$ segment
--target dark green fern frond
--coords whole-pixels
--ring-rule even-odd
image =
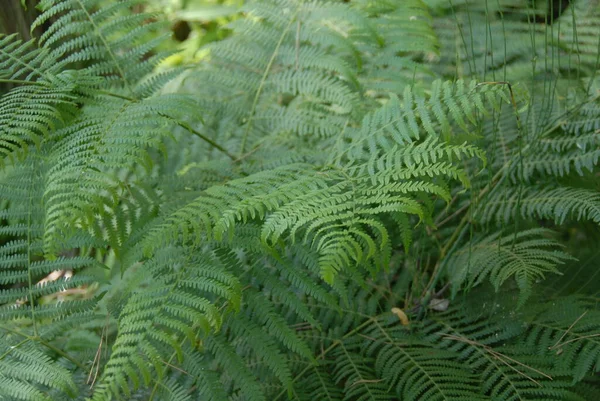
[[[266,401],[267,399],[264,394],[259,383],[255,377],[245,364],[243,359],[235,352],[235,348],[221,336],[216,335],[208,339],[206,343],[206,349],[212,353],[215,357],[216,366],[222,368],[227,374],[227,381],[234,384],[240,398],[252,401]]]
[[[530,295],[534,283],[538,280],[544,278],[546,273],[560,273],[556,267],[572,257],[561,250],[560,243],[548,237],[551,232],[545,229],[532,229],[501,237],[501,233],[494,234],[466,245],[456,252],[447,263],[450,270],[451,278],[455,291],[466,282],[468,287],[480,284],[483,280],[489,277],[490,281],[497,289],[510,278],[513,276],[521,293],[519,300],[519,306],[523,305]]]
[[[195,343],[199,335],[220,328],[222,321],[222,312],[218,309],[217,299],[232,310],[239,309],[241,293],[238,279],[229,272],[216,255],[205,254],[185,255],[180,248],[165,248],[152,259],[137,268],[131,281],[134,286],[128,289],[128,294],[117,296],[126,298],[123,308],[119,313],[119,335],[112,349],[112,353],[99,382],[99,389],[94,395],[97,400],[111,399],[111,394],[128,394],[130,385],[135,389],[143,385],[149,385],[154,375],[162,376],[169,365],[164,363],[176,357],[180,362],[183,357],[182,345],[184,341]]]
[[[391,395],[388,391],[388,387],[382,379],[378,379],[373,369],[371,361],[361,354],[360,349],[354,350],[342,342],[331,355],[336,359],[336,366],[332,373],[334,380],[338,385],[343,383],[344,387],[344,399],[372,400],[377,401],[389,400]]]
[[[501,301],[489,297],[485,290],[474,296],[480,303],[461,303],[445,312],[433,315],[429,321],[424,323],[423,334],[435,347],[451,351],[459,355],[458,360],[463,363],[464,368],[471,369],[480,376],[480,394],[486,395],[492,399],[521,400],[583,400],[571,390],[572,383],[564,377],[570,374],[560,369],[555,369],[550,360],[537,357],[532,352],[533,348],[521,347],[520,343],[526,334],[528,325],[520,322],[523,317],[514,313],[515,302],[504,297]]]
[[[387,387],[393,390],[405,400],[460,400],[464,399],[475,400],[488,399],[481,396],[478,377],[458,361],[459,357],[458,353],[437,348],[413,335],[395,319],[391,321],[387,319],[377,319],[364,333],[365,338],[377,339],[369,341],[365,344],[368,354],[375,356],[375,366],[377,373],[377,377],[385,378],[384,382]]]
[[[527,315],[528,330],[524,340],[524,346],[534,351],[538,355],[547,357],[553,354],[552,360],[556,369],[572,376],[573,384],[585,378],[588,373],[595,373],[600,371],[600,317],[595,300],[583,297],[572,296],[553,299],[552,301],[531,309]]]
[[[299,395],[298,391],[293,395],[301,401],[321,400],[328,401],[335,401],[343,399],[343,391],[335,382],[331,376],[331,366],[327,366],[324,362],[321,366],[312,365],[307,372],[299,381],[296,387],[303,390]]]

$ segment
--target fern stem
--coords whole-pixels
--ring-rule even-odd
[[[103,95],[109,96],[125,100],[133,102],[137,102],[139,100],[125,95],[118,94],[116,93],[103,90],[98,90],[98,94],[99,93]]]
[[[186,123],[175,119],[172,117],[162,113],[158,114],[172,121],[179,126],[185,129],[196,136],[200,138],[207,143],[224,154],[232,160],[236,161],[236,157],[230,153],[223,147],[208,137],[199,132]]]
[[[14,79],[0,79],[0,83],[11,83],[15,84],[32,85],[43,86],[47,86],[46,84],[35,81],[31,81]]]
[[[240,159],[244,154],[245,148],[254,117],[257,105],[268,75],[277,56],[280,48],[299,11],[299,8],[290,19],[289,23],[283,31],[278,41],[271,57],[266,67],[254,98],[250,112],[249,119],[246,126],[246,129],[243,136],[240,149]]]
[[[25,339],[18,343],[18,344],[11,346],[10,347],[4,354],[0,355],[0,360],[2,360],[7,356],[14,350],[19,348],[23,345],[31,341],[29,338],[25,338]]]
[[[32,259],[31,250],[32,245],[31,236],[32,215],[33,199],[33,185],[35,181],[33,176],[31,178],[31,186],[29,192],[29,200],[27,218],[27,268],[28,290],[28,294],[29,302],[31,310],[31,316],[33,327],[34,334],[37,338],[38,334],[37,329],[37,325],[35,313],[35,303],[33,297],[33,280],[31,268],[31,257]]]

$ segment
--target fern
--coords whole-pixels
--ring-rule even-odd
[[[0,36],[0,81],[7,87],[0,97],[0,325],[0,398],[22,400],[304,400],[597,400],[600,357],[596,249],[600,216],[598,189],[598,0],[574,0],[558,11],[550,3],[515,0],[484,2],[433,0],[339,2],[335,1],[249,0],[219,38],[206,45],[185,69],[169,68],[169,23],[156,6],[143,1],[42,0],[34,27],[41,37],[25,42],[14,35]]]

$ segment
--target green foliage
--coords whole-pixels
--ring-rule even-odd
[[[551,19],[542,6],[522,0],[483,2],[432,0],[336,2],[332,1],[250,0],[227,27],[229,35],[204,47],[202,62],[179,69],[156,68],[170,53],[162,13],[145,13],[143,1],[43,0],[35,26],[45,30],[39,39],[25,42],[13,35],[0,37],[0,80],[10,87],[0,98],[0,341],[0,400],[163,400],[597,400],[600,392],[600,318],[596,280],[600,216],[598,174],[600,113],[597,0],[576,0]]]

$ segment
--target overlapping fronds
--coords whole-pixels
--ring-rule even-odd
[[[61,72],[61,67],[56,60],[49,55],[47,50],[38,48],[34,40],[24,42],[15,34],[0,37],[0,79],[7,80],[31,82],[43,81],[50,82],[57,75]]]
[[[468,179],[461,169],[453,166],[452,162],[467,156],[483,156],[476,148],[468,145],[456,146],[445,145],[434,138],[417,145],[391,149],[382,157],[374,158],[363,164],[351,164],[344,170],[314,167],[309,165],[295,164],[261,172],[208,189],[194,201],[167,217],[166,222],[154,229],[146,241],[148,249],[160,247],[167,239],[178,240],[181,233],[184,244],[191,236],[197,242],[214,238],[218,240],[232,234],[236,224],[254,220],[264,220],[261,236],[264,243],[273,246],[289,234],[292,242],[300,238],[320,255],[321,275],[331,284],[337,272],[365,262],[382,251],[387,253],[389,232],[378,216],[387,213],[413,214],[424,220],[426,212],[415,199],[415,195],[421,193],[436,195],[449,201],[444,178],[456,179],[468,187]],[[376,257],[382,265],[388,257],[384,254]]]
[[[466,400],[597,401],[599,394],[600,350],[597,273],[600,208],[598,175],[600,113],[597,76],[598,0],[573,0],[556,12],[554,2],[439,0],[374,1],[250,0],[227,26],[226,36],[201,50],[202,63],[190,66],[181,78],[165,86],[180,70],[155,67],[165,55],[163,15],[144,12],[147,1],[41,0],[35,28],[43,31],[37,41],[23,42],[13,35],[0,37],[0,83],[6,86],[0,105],[0,398],[15,400],[210,400],[451,401]]]
[[[407,327],[391,312],[368,313],[370,308],[355,302],[348,314],[358,317],[358,322],[349,327],[343,324],[347,317],[339,317],[336,321],[343,329],[325,333],[309,332],[306,336],[322,346],[317,351],[319,365],[298,365],[300,377],[295,380],[306,385],[296,387],[295,398],[304,400],[315,394],[322,399],[338,400],[350,395],[359,399],[372,400],[384,399],[431,400],[587,400],[580,394],[594,391],[579,381],[590,371],[598,370],[593,366],[598,356],[594,333],[597,329],[598,319],[589,298],[568,297],[542,301],[537,297],[538,307],[515,312],[516,301],[506,292],[491,297],[487,288],[452,303],[449,309],[443,312],[432,312],[422,321],[411,321]],[[283,399],[284,391],[276,393],[275,400]],[[581,371],[572,371],[574,365],[585,366]],[[579,358],[584,358],[589,364],[578,362]],[[566,351],[573,354],[561,357]]]
[[[60,241],[65,231],[77,224],[91,225],[95,219],[94,214],[105,207],[111,209],[115,207],[123,193],[127,194],[127,184],[118,175],[119,170],[143,166],[149,170],[153,164],[147,150],[152,147],[160,147],[163,137],[168,136],[173,127],[170,115],[177,114],[188,107],[185,98],[165,95],[160,97],[149,98],[140,102],[121,99],[108,101],[104,98],[88,104],[85,110],[68,126],[55,132],[55,140],[50,153],[55,163],[48,171],[44,197],[46,201],[46,251],[53,254],[60,246]],[[65,196],[65,188],[69,188],[69,195]]]
[[[380,1],[360,1],[355,4],[372,18],[382,40],[374,46],[365,46],[360,49],[368,55],[365,59],[363,67],[365,71],[360,77],[367,94],[371,96],[387,96],[389,92],[400,93],[408,86],[419,86],[422,81],[429,81],[433,75],[428,65],[416,61],[423,58],[432,59],[438,56],[439,50],[439,39],[433,29],[433,19],[427,5],[421,0],[413,0],[398,2],[384,0]]]

